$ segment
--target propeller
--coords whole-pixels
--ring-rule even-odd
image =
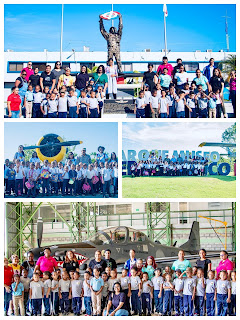
[[[82,141],[63,141],[65,142],[53,143],[49,143],[37,146],[29,146],[23,147],[24,150],[35,149],[41,149],[45,148],[49,146],[50,147],[54,147],[71,146],[81,144],[84,142]]]
[[[42,217],[38,217],[37,224],[37,240],[38,248],[42,247],[41,246],[42,239],[43,229],[43,222]]]

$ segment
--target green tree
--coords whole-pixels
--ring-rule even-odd
[[[225,59],[220,62],[218,66],[222,71],[223,73],[227,74],[227,81],[229,81],[230,76],[230,72],[232,71],[236,71],[236,55],[232,54],[229,54]]]
[[[234,124],[225,130],[222,135],[222,142],[229,143],[235,143],[236,141],[236,123],[234,123]],[[230,156],[226,160],[225,156],[224,158],[221,156],[220,162],[226,162],[230,163],[231,167],[232,170],[233,168],[233,164],[236,158],[236,148],[231,148],[227,147],[225,148],[224,148]]]

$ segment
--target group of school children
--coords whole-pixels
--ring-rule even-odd
[[[117,162],[102,162],[98,163],[97,161],[93,164],[80,163],[76,164],[76,162],[70,159],[66,161],[66,163],[54,161],[50,164],[46,159],[42,165],[40,161],[37,157],[38,161],[22,161],[16,158],[14,162],[5,161],[4,169],[5,183],[5,195],[17,197],[20,196],[33,197],[39,197],[55,195],[66,196],[81,196],[90,195],[94,196],[98,194],[102,193],[103,197],[107,197],[116,195],[118,191],[118,166]]]
[[[67,90],[67,88],[64,84],[59,90],[55,87],[51,93],[46,85],[42,93],[39,84],[34,88],[30,83],[24,99],[24,106],[26,107],[26,104],[31,104],[31,108],[26,108],[28,110],[32,110],[32,112],[25,115],[29,118],[77,118],[97,118],[101,117],[101,113],[104,105],[105,93],[103,90],[103,86],[98,85],[98,89],[94,87],[94,81],[90,81],[89,85],[83,91],[76,90],[74,85]]]
[[[22,269],[22,275],[14,274],[14,281],[11,286],[14,314],[19,316],[19,309],[22,316],[26,313],[33,316],[42,315],[68,315],[72,312],[77,316],[82,314],[89,315],[102,315],[110,296],[114,291],[114,284],[118,282],[126,296],[126,305],[129,315],[144,315],[151,316],[152,314],[169,316],[173,315],[178,316],[216,316],[236,315],[236,272],[231,272],[231,281],[227,281],[227,271],[221,270],[219,280],[215,280],[215,271],[209,271],[207,279],[205,279],[203,269],[192,268],[188,267],[183,273],[178,268],[173,275],[170,267],[165,267],[165,273],[161,274],[161,268],[153,268],[152,264],[144,267],[140,258],[136,265],[132,266],[130,270],[123,268],[121,276],[117,274],[116,269],[107,268],[100,275],[100,270],[96,266],[93,270],[87,267],[83,277],[76,271],[63,271],[59,269],[51,273],[47,271],[40,276],[40,272],[34,272],[32,278],[28,278],[28,270]],[[97,286],[99,290],[92,290]]]
[[[202,85],[197,85],[194,81],[190,84],[186,82],[182,89],[177,88],[172,82],[168,87],[162,87],[160,83],[157,83],[156,87],[150,93],[148,84],[144,84],[144,90],[139,90],[139,97],[136,99],[134,112],[137,118],[212,118],[221,117],[221,112],[223,104],[222,98],[220,96],[220,91],[207,93],[203,90]],[[165,72],[167,72],[166,68]]]
[[[162,160],[162,157],[157,158],[153,152],[148,159],[135,162],[131,166],[131,177],[150,176],[203,176],[207,175],[208,169],[208,160],[203,157],[196,157],[187,159],[187,158],[183,159],[180,155],[176,158],[177,157],[172,156],[171,160],[168,156]]]

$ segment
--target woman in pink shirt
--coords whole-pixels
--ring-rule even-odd
[[[216,269],[217,274],[216,278],[218,281],[219,277],[219,274],[221,270],[226,270],[228,275],[228,280],[230,280],[231,275],[231,271],[233,271],[233,262],[228,259],[228,252],[224,250],[223,249],[220,253],[220,258],[221,260],[217,268]]]
[[[45,248],[44,251],[44,256],[40,257],[37,261],[34,272],[40,270],[42,274],[43,272],[48,271],[51,273],[58,268],[58,265],[56,260],[54,259],[56,258],[51,257],[51,252],[50,248]]]
[[[26,73],[26,80],[29,81],[29,77],[34,74],[34,72],[32,68],[32,63],[30,60],[27,64],[27,67],[23,68],[21,72],[21,74],[24,70]]]
[[[229,97],[232,102],[234,114],[234,118],[236,118],[236,71],[231,71],[230,76],[230,83],[229,81],[230,89],[230,95]]]

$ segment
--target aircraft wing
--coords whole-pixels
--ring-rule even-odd
[[[226,147],[230,148],[232,147],[236,147],[236,143],[223,143],[207,142],[203,142],[199,144],[199,147],[211,146],[220,147],[224,147],[222,148]]]
[[[161,263],[163,263],[161,264],[173,262],[177,260],[178,260],[178,256],[171,256],[173,257],[168,257],[156,258],[155,261],[160,264]],[[213,259],[219,259],[219,252],[215,252],[209,253],[206,255],[206,258]],[[185,255],[185,259],[191,261],[198,259],[199,259],[199,255],[197,254],[193,255]],[[234,251],[232,252],[228,252],[229,256],[230,257],[234,257],[236,256],[236,252]]]

